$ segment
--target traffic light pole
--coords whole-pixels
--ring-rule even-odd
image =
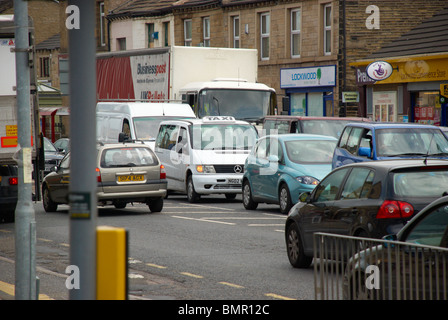
[[[79,269],[79,288],[70,289],[69,296],[71,300],[96,300],[96,235],[97,213],[97,199],[96,192],[97,184],[95,166],[96,160],[96,47],[94,34],[95,30],[95,1],[75,0],[70,0],[66,9],[66,24],[69,36],[69,72],[70,94],[70,133],[71,151],[69,199],[70,207],[69,211],[70,219],[70,264]]]

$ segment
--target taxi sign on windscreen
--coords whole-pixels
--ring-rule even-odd
[[[216,121],[223,122],[234,122],[235,120],[236,119],[232,116],[205,116],[207,117],[203,117],[203,122],[218,122]]]

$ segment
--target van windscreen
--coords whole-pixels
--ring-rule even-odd
[[[193,145],[193,149],[208,150],[250,150],[255,143],[257,138],[256,128],[251,125],[237,124],[203,124],[201,125],[194,125],[191,132]]]

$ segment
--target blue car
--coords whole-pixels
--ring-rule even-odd
[[[333,169],[349,163],[377,160],[408,158],[429,158],[448,159],[448,138],[437,126],[429,125],[402,123],[352,123],[346,125],[335,149],[332,164]]]
[[[334,149],[338,139],[329,136],[306,134],[283,134],[281,135],[269,135],[259,139],[246,160],[242,184],[243,205],[248,210],[255,210],[259,203],[266,203],[279,204],[281,213],[287,214],[292,206],[298,202],[298,198],[301,193],[311,191],[331,170],[331,163]]]

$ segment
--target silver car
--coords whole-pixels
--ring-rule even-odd
[[[147,204],[151,212],[160,212],[163,207],[163,199],[166,195],[166,175],[164,167],[151,149],[146,144],[132,143],[117,143],[97,146],[97,178],[98,184],[97,195],[98,203],[102,205],[111,204],[120,209],[125,208],[128,202],[139,202]],[[55,212],[59,204],[68,204],[70,169],[70,151],[58,165],[52,168],[52,172],[45,177],[42,184],[43,205],[46,212]]]

